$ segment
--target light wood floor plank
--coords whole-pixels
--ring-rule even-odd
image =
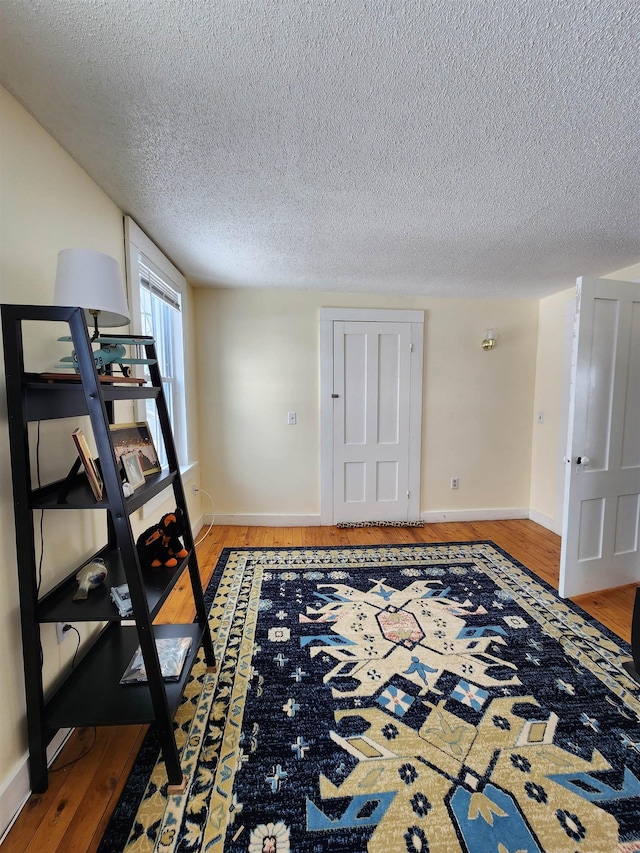
[[[63,771],[51,773],[49,788],[45,794],[31,797],[2,846],[2,853],[94,853],[106,826],[143,739],[147,727],[133,726],[98,729],[95,745],[85,757]],[[458,541],[490,540],[557,589],[559,573],[560,537],[531,521],[525,519],[508,521],[430,524],[420,528],[369,528],[301,527],[277,528],[216,525],[197,547],[203,587],[207,586],[223,548],[246,547],[294,547],[305,548],[354,545],[359,546]],[[575,600],[582,608],[625,640],[630,641],[631,619],[637,584],[579,597]],[[192,621],[194,614],[187,579],[180,579],[156,621]],[[64,764],[81,754],[93,736],[91,728],[75,731],[55,764]]]

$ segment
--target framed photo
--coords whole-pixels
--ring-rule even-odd
[[[139,456],[137,451],[122,454],[121,460],[127,480],[131,487],[135,490],[145,483],[145,476],[141,464]]]
[[[136,452],[144,477],[161,470],[157,452],[152,439],[150,430],[147,421],[127,424],[110,424],[112,442],[118,464],[123,465],[122,456]]]
[[[103,496],[103,483],[88,444],[82,428],[78,428],[72,432],[72,437],[76,446],[77,451],[84,468],[93,493],[97,501],[101,500]]]

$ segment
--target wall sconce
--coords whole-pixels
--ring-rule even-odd
[[[494,329],[487,329],[485,333],[485,337],[481,343],[483,350],[488,351],[493,349],[495,345],[496,341],[496,333]]]

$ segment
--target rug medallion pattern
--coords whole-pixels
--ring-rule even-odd
[[[222,552],[210,614],[219,672],[206,675],[202,660],[197,661],[176,721],[189,792],[168,799],[161,758],[153,769],[132,821],[119,807],[100,849],[130,853],[317,853],[321,851],[385,853],[633,853],[640,850],[640,688],[620,665],[631,657],[629,648],[493,544],[484,542],[447,545],[309,549],[238,549]]]

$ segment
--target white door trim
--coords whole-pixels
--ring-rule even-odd
[[[568,453],[568,448],[570,440],[568,431],[569,427],[569,403],[571,396],[572,366],[574,327],[576,304],[575,297],[564,305],[564,334],[562,364],[561,396],[560,419],[558,437],[558,453],[556,465],[557,475],[555,512],[552,525],[549,529],[562,537],[562,531],[565,493],[566,464],[565,459]]]
[[[320,408],[321,426],[320,447],[321,525],[333,525],[333,405],[331,395],[333,391],[333,321],[396,322],[410,323],[412,327],[412,341],[417,357],[412,360],[410,391],[412,401],[422,400],[424,323],[425,311],[416,310],[333,308],[320,308]],[[410,491],[409,518],[418,520],[420,513],[420,501],[422,422],[422,401],[419,405],[411,405],[409,444],[410,464],[409,487]]]

